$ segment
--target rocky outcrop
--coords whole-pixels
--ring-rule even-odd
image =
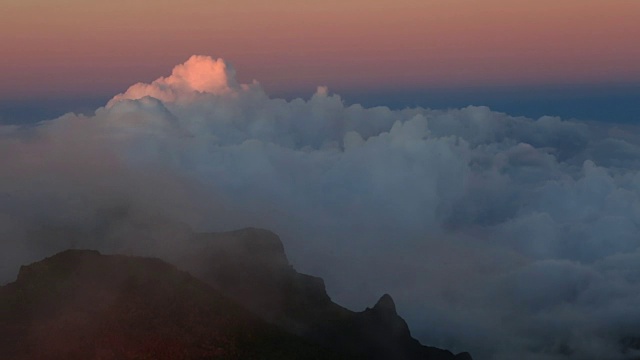
[[[154,224],[133,226],[134,231],[122,233],[122,239],[112,238],[115,243],[138,244],[133,239],[141,239],[145,249],[129,249],[135,253],[154,251],[153,255],[167,261],[188,272],[201,281],[196,286],[193,279],[186,282],[198,288],[206,283],[217,296],[227,297],[261,319],[296,339],[302,338],[308,344],[314,344],[333,353],[351,359],[394,360],[471,360],[469,353],[453,354],[449,351],[422,345],[412,337],[406,322],[398,315],[392,297],[385,293],[373,307],[360,312],[351,311],[333,302],[326,292],[324,282],[321,278],[299,273],[289,263],[282,243],[277,235],[267,230],[251,228],[228,232],[193,234],[184,226],[178,227],[168,224],[159,227]],[[16,284],[43,289],[57,288],[61,284],[69,284],[66,278],[77,279],[84,272],[91,274],[93,267],[89,266],[94,260],[104,258],[96,252],[83,252],[83,256],[65,260],[73,252],[61,254],[48,260],[22,268]],[[121,273],[111,273],[110,277],[88,278],[84,284],[95,282],[110,286],[109,291],[99,290],[106,296],[91,300],[102,305],[115,286],[111,279],[123,279]],[[162,281],[152,277],[156,281],[144,286],[152,293],[153,286],[162,285]],[[58,242],[64,240],[66,232],[55,232]],[[13,335],[0,332],[0,338],[11,339]],[[43,230],[38,236],[48,237],[51,232]],[[75,235],[99,237],[101,233],[85,235],[79,233]],[[0,291],[7,291],[16,285],[9,285]],[[155,261],[168,266],[160,261],[147,259],[147,263]],[[69,265],[80,260],[80,265]],[[180,241],[167,241],[175,237]],[[167,272],[159,267],[159,273]],[[156,300],[146,299],[150,304]],[[45,277],[36,274],[50,274]],[[156,316],[165,316],[160,312]],[[166,293],[171,298],[176,296]],[[174,268],[170,273],[178,271]]]
[[[33,360],[63,359],[67,360],[104,359],[108,360],[137,359],[190,360],[195,359],[339,359],[346,358],[267,323],[209,286],[190,275],[158,259],[111,255],[107,256],[94,251],[69,250],[22,268],[16,281],[0,288],[0,357],[4,360]]]
[[[406,359],[411,360],[462,360],[471,358],[467,352],[455,355],[448,351],[422,345],[412,337],[405,321],[397,314],[394,302],[390,295],[384,294],[374,307],[360,312],[353,312],[334,303],[327,294],[322,279],[299,273],[289,264],[280,239],[276,234],[262,229],[250,228],[231,232],[195,235],[181,251],[170,254],[170,260],[244,305],[266,320],[292,333],[306,338],[341,353],[346,353],[355,358],[382,360]]]

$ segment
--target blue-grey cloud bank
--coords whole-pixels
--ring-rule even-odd
[[[135,84],[89,116],[70,114],[31,126],[0,126],[0,265],[1,281],[9,282],[20,265],[69,246],[154,254],[156,235],[164,246],[179,246],[179,235],[174,236],[167,223],[186,224],[199,231],[226,230],[246,226],[266,227],[280,234],[296,269],[324,277],[330,294],[336,301],[358,310],[374,302],[383,292],[393,293],[401,314],[407,318],[415,336],[427,344],[472,352],[477,359],[628,359],[640,356],[631,344],[640,337],[640,155],[640,128],[629,124],[583,123],[545,116],[535,119],[513,116],[477,106],[445,110],[410,108],[402,110],[346,104],[339,96],[320,86],[312,98],[287,101],[269,97],[258,83],[238,84],[233,68],[221,60],[195,55],[168,75],[148,84]],[[39,229],[71,228],[99,229],[105,236],[39,243],[33,235]],[[122,235],[139,224],[157,221],[160,231],[121,242]],[[105,214],[121,214],[119,222],[104,223]]]

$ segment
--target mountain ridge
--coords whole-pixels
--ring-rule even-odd
[[[309,357],[329,360],[341,356],[268,324],[219,292],[187,273],[160,259],[118,255],[105,255],[89,250],[67,250],[22,268],[16,281],[0,288],[0,347],[4,359],[26,360],[37,359],[219,359],[296,359]]]
[[[290,332],[318,343],[338,352],[373,360],[401,359],[412,360],[468,360],[472,357],[467,353],[454,354],[447,350],[424,346],[411,336],[408,324],[397,314],[393,298],[388,294],[383,294],[372,309],[368,308],[361,312],[352,311],[333,302],[326,291],[323,279],[297,272],[288,261],[283,244],[278,235],[266,229],[246,228],[238,230],[218,233],[197,233],[177,251],[167,254],[169,261],[183,268],[233,298],[264,319]]]
[[[287,344],[293,344],[295,354],[306,347],[316,347],[333,358],[385,360],[397,359],[416,360],[468,360],[472,357],[467,353],[454,354],[449,351],[422,345],[411,336],[408,324],[397,314],[394,301],[390,295],[384,294],[373,307],[356,313],[333,302],[327,293],[322,278],[297,272],[289,262],[281,239],[274,233],[265,229],[247,228],[228,232],[214,233],[191,233],[176,247],[157,247],[153,257],[139,257],[119,255],[103,255],[93,250],[68,250],[27,266],[22,266],[15,282],[0,288],[0,301],[6,300],[5,294],[18,283],[48,289],[67,286],[68,279],[83,279],[82,269],[93,269],[90,265],[92,261],[106,257],[137,274],[134,279],[152,279],[158,285],[158,278],[141,276],[137,271],[145,272],[144,267],[161,268],[171,274],[170,278],[191,279],[187,282],[210,290],[199,290],[212,298],[224,298],[242,313],[263,325],[273,327],[278,339],[285,338]],[[52,259],[63,259],[75,253],[79,259],[51,267]],[[85,278],[88,284],[101,281],[108,285],[110,279],[101,275],[97,279]],[[147,287],[148,293],[160,296],[151,285],[129,280],[140,286]],[[0,312],[0,326],[11,319],[11,314]],[[79,298],[90,299],[99,304],[109,296],[96,299],[79,293]],[[172,294],[182,292],[180,282],[175,289],[164,289]],[[120,271],[112,270],[115,278],[124,276]],[[7,338],[15,338],[6,328]],[[148,302],[162,301],[150,298]],[[36,274],[49,274],[43,277]]]

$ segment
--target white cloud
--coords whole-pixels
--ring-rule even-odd
[[[535,120],[494,112],[484,106],[450,110],[367,108],[347,104],[323,86],[308,100],[287,101],[269,98],[258,84],[237,84],[232,68],[222,61],[196,55],[174,69],[172,74],[148,84],[136,84],[88,117],[71,114],[30,127],[0,127],[0,228],[8,235],[0,241],[1,263],[11,265],[0,269],[5,281],[15,274],[18,265],[72,245],[64,236],[51,243],[40,243],[29,234],[41,226],[98,231],[103,235],[77,239],[82,246],[118,251],[130,249],[145,251],[158,235],[166,246],[175,246],[168,239],[180,239],[180,228],[165,221],[184,222],[199,230],[224,230],[244,226],[264,226],[280,233],[297,269],[324,277],[333,298],[356,309],[371,305],[381,293],[391,292],[415,333],[426,343],[474,352],[477,359],[526,358],[572,359],[624,358],[617,340],[625,336],[639,336],[640,313],[634,310],[640,295],[635,263],[640,243],[640,173],[635,155],[640,147],[640,130],[631,126],[623,129],[546,117]],[[138,231],[138,224],[151,222],[162,230],[151,234]],[[121,243],[118,235],[136,230],[137,243]],[[629,317],[616,309],[630,309]]]

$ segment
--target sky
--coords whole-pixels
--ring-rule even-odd
[[[236,78],[236,69],[224,60],[196,54],[149,83],[135,83],[87,115],[70,113],[34,124],[0,125],[0,284],[13,280],[20,266],[71,247],[96,249],[104,252],[160,256],[163,250],[180,248],[185,226],[199,232],[231,230],[250,226],[271,229],[281,236],[289,259],[298,271],[322,277],[333,300],[356,311],[372,305],[383,293],[392,293],[399,311],[421,343],[457,351],[470,351],[477,360],[533,359],[552,360],[630,359],[640,351],[630,346],[638,340],[640,284],[640,125],[579,121],[546,116],[535,119],[498,112],[483,106],[442,109],[371,107],[346,103],[339,95],[320,85],[311,97],[289,101],[270,96],[258,82],[243,83]]]
[[[626,121],[630,120],[634,102],[620,99],[619,86],[626,86],[636,98],[640,93],[640,48],[635,44],[640,35],[640,3],[634,0],[564,0],[558,1],[488,0],[476,1],[450,0],[344,1],[303,2],[287,0],[263,1],[191,0],[181,1],[85,1],[3,0],[3,10],[0,16],[0,69],[0,107],[3,118],[19,116],[35,120],[38,116],[85,110],[107,100],[114,94],[139,81],[147,82],[194,54],[222,57],[239,69],[238,78],[245,83],[257,78],[271,95],[289,98],[312,95],[317,85],[325,85],[343,95],[347,101],[362,102],[364,93],[371,92],[391,97],[396,93],[410,94],[411,101],[384,103],[373,95],[364,99],[367,104],[395,106],[460,107],[473,102],[477,105],[492,105],[503,111],[519,110],[527,116],[583,114],[577,109],[595,97],[609,99],[601,105],[619,109],[626,107]],[[530,103],[529,88],[535,93],[556,94],[546,114],[539,114],[529,108],[539,108],[539,101]],[[68,106],[46,105],[51,99]],[[512,94],[506,106],[502,100],[505,93]],[[582,96],[575,100],[575,89],[582,90]]]
[[[183,1],[130,2],[9,2],[1,16],[0,98],[0,285],[13,280],[20,266],[73,246],[154,256],[159,248],[178,247],[185,224],[196,231],[223,231],[249,226],[268,228],[280,234],[290,260],[299,271],[323,277],[331,298],[356,311],[372,305],[383,293],[390,293],[416,338],[425,344],[471,353],[478,360],[534,359],[559,360],[630,359],[639,355],[640,322],[640,126],[637,122],[638,96],[637,1],[450,1],[339,3]],[[73,239],[63,236],[73,229],[88,236]]]

